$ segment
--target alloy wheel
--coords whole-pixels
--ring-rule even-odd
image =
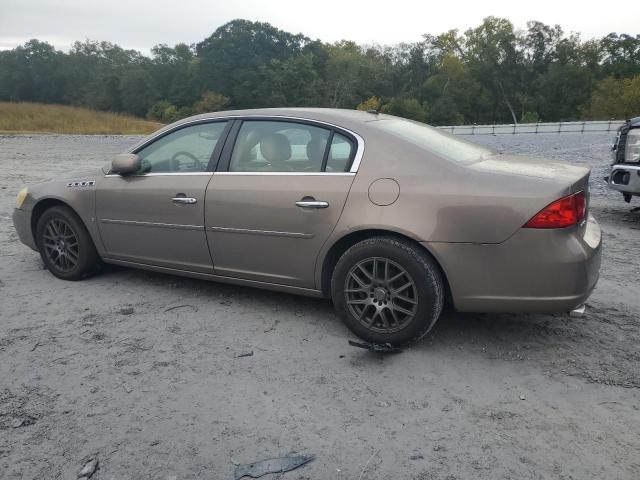
[[[45,254],[47,258],[55,268],[65,273],[72,271],[77,266],[79,259],[79,242],[76,234],[70,225],[64,220],[60,218],[52,218],[46,225],[44,230],[43,239]]]
[[[416,313],[418,305],[417,290],[416,285],[410,274],[399,264],[386,258],[378,257],[363,259],[354,265],[347,274],[344,290],[345,298],[349,312],[363,325],[370,330],[382,333],[392,333],[402,329],[411,322]]]

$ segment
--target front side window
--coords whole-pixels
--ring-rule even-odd
[[[300,123],[277,121],[261,121],[249,120],[243,122],[236,140],[229,167],[229,172],[323,172],[325,155],[331,131],[324,128]]]
[[[139,173],[178,173],[201,172],[206,171],[213,152],[225,129],[226,122],[216,122],[190,126],[178,130],[164,136],[143,148],[137,154],[141,160],[141,168]]]

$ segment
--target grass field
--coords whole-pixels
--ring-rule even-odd
[[[126,115],[96,111],[84,108],[59,105],[28,103],[0,102],[0,133],[49,133],[72,134],[148,134],[160,128],[161,124]]]

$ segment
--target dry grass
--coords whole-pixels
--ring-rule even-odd
[[[34,103],[26,103],[0,102],[0,133],[49,133],[72,134],[148,134],[160,128],[161,124],[126,115],[91,110],[83,108],[60,105],[54,105]]]

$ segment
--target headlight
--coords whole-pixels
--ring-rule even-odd
[[[20,190],[17,196],[16,201],[16,206],[17,208],[21,208],[27,196],[28,192],[28,191],[27,187],[24,187],[24,188]]]
[[[624,162],[640,162],[640,129],[634,128],[628,131],[626,142],[625,155]]]

